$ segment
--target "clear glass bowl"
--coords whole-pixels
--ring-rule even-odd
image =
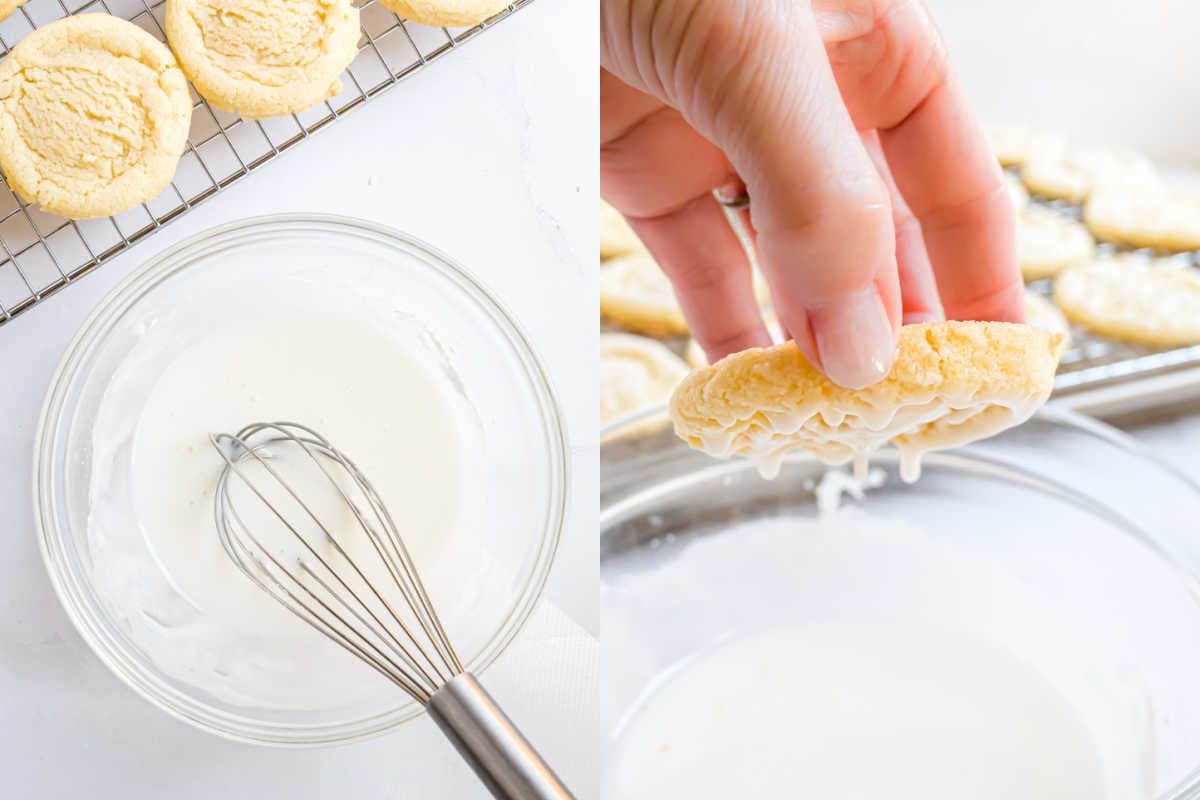
[[[744,460],[717,461],[684,445],[668,431],[637,437],[645,419],[627,420],[605,431],[601,457],[601,563],[605,664],[600,711],[611,746],[627,714],[670,668],[729,637],[810,622],[884,622],[929,626],[993,644],[1051,680],[1091,735],[1102,764],[1109,800],[1181,800],[1200,797],[1200,486],[1114,429],[1077,415],[1047,408],[1017,430],[950,452],[929,454],[921,480],[910,486],[898,480],[895,452],[882,451],[871,463],[886,472],[884,483],[844,511],[899,522],[911,533],[878,539],[813,567],[789,545],[818,514],[816,487],[826,468],[803,455],[792,454],[777,481],[763,481]],[[744,538],[726,559],[699,560],[682,557],[693,543],[738,534]]]
[[[267,744],[299,746],[347,742],[378,735],[420,714],[421,708],[389,684],[380,683],[380,692],[335,708],[289,709],[230,702],[163,670],[132,637],[103,581],[96,580],[87,532],[89,488],[93,467],[92,432],[105,390],[130,350],[146,337],[167,337],[176,316],[202,322],[207,314],[284,303],[298,297],[315,308],[334,305],[352,313],[379,305],[382,296],[395,306],[396,325],[416,318],[435,343],[477,416],[478,440],[471,440],[479,524],[470,528],[471,540],[498,557],[488,586],[462,602],[480,621],[474,640],[455,643],[473,671],[483,672],[509,644],[531,612],[542,591],[562,533],[568,476],[566,435],[550,383],[531,346],[499,303],[469,273],[426,244],[382,226],[353,219],[319,215],[284,215],[247,220],[204,232],[162,253],[126,279],[102,301],[72,341],[51,383],[36,441],[33,489],[43,556],[54,587],[79,632],[106,665],[136,691],[162,709],[205,730],[233,739]],[[129,469],[120,452],[110,468]],[[264,285],[280,288],[259,296]],[[165,581],[159,574],[138,579]],[[170,349],[186,346],[168,339]]]

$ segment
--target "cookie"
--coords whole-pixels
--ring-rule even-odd
[[[24,4],[27,0],[0,0],[0,22],[12,15],[15,10]]]
[[[643,251],[644,247],[622,214],[609,204],[601,200],[599,208],[599,234],[600,256],[602,260]]]
[[[406,20],[422,24],[434,26],[467,27],[480,23],[508,8],[510,4],[509,0],[380,0],[381,4]]]
[[[1095,244],[1085,225],[1043,207],[1031,206],[1016,215],[1016,239],[1018,259],[1023,277],[1029,282],[1052,277],[1068,265],[1086,260],[1094,254]]]
[[[886,379],[860,390],[845,389],[831,382],[805,359],[794,342],[740,352],[686,376],[671,396],[670,410],[676,433],[691,446],[720,458],[736,454],[754,459],[764,477],[774,477],[786,452],[799,448],[834,466],[854,461],[856,474],[865,475],[868,455],[891,441],[901,452],[901,477],[908,482],[918,478],[922,452],[958,446],[1024,422],[1050,395],[1057,363],[1058,338],[1031,326],[1007,323],[950,321],[909,325],[901,328],[896,360]]]
[[[339,77],[355,57],[360,34],[359,11],[347,0],[167,0],[165,19],[166,36],[188,78],[210,105],[251,119],[290,114],[313,106],[342,91]]]
[[[76,219],[113,215],[157,196],[169,184],[187,140],[192,106],[186,80],[169,48],[132,23],[104,14],[84,14],[61,19],[24,36],[0,64],[0,166],[14,192],[48,212]]]
[[[1096,148],[1070,149],[1060,145],[1042,147],[1034,151],[1021,170],[1021,180],[1032,193],[1045,197],[1079,203],[1083,202],[1095,186],[1101,183],[1117,185],[1133,184],[1138,185],[1155,180],[1153,165],[1140,154]]]
[[[602,427],[653,408],[665,405],[672,389],[688,372],[687,365],[667,347],[657,341],[633,334],[615,333],[602,333],[599,338],[600,392],[600,421]],[[665,427],[667,419],[665,412],[621,431],[624,433],[649,433]]]
[[[1024,307],[1027,324],[1053,335],[1059,336],[1059,346],[1056,355],[1060,358],[1069,347],[1071,342],[1070,338],[1069,323],[1061,311],[1048,299],[1042,295],[1026,289]]]
[[[1123,254],[1090,260],[1065,269],[1054,282],[1054,301],[1069,320],[1103,337],[1156,347],[1184,346],[1200,343],[1200,271],[1174,259],[1154,259],[1138,254]]]
[[[1007,167],[1021,166],[1029,159],[1034,151],[1053,147],[1065,139],[1060,133],[1026,124],[1002,123],[993,123],[985,126],[985,133],[996,156],[1001,165]]]
[[[1014,209],[1019,212],[1028,206],[1030,202],[1030,197],[1028,192],[1017,176],[1005,171],[1004,175],[1005,187]]]
[[[628,330],[656,337],[665,337],[688,334],[688,326],[674,294],[671,283],[647,252],[638,252],[602,263],[599,280],[601,317]]]
[[[1100,239],[1139,248],[1148,248],[1162,251],[1177,252],[1200,249],[1200,194],[1173,190],[1153,184],[1140,186],[1099,186],[1090,194],[1082,216],[1088,228]]]
[[[630,331],[660,338],[689,334],[688,325],[674,293],[671,283],[648,252],[639,252],[602,262],[600,269],[600,313],[602,318]],[[760,304],[764,305],[769,302],[769,291],[764,280],[754,272],[754,289]]]

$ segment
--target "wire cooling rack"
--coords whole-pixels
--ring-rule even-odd
[[[1200,345],[1158,350],[1121,343],[1099,338],[1073,327],[1071,348],[1064,353],[1055,382],[1055,395],[1062,396],[1107,385],[1179,371],[1200,366]]]
[[[1061,398],[1105,388],[1131,383],[1136,380],[1173,374],[1200,368],[1200,345],[1157,349],[1120,342],[1099,337],[1077,326],[1071,325],[1071,346],[1062,356],[1055,379],[1055,396]],[[1027,288],[1052,300],[1052,279],[1030,283]],[[1081,216],[1079,208],[1061,203],[1044,203],[1050,208],[1074,219]],[[1200,253],[1182,253],[1175,257],[1187,261],[1193,270],[1200,265]],[[1101,243],[1097,249],[1100,254],[1128,250]]]
[[[0,326],[85,275],[145,237],[364,103],[533,2],[519,0],[486,22],[471,28],[433,28],[406,22],[374,0],[359,3],[362,27],[359,54],[342,78],[343,91],[323,104],[297,114],[254,121],[212,108],[192,90],[193,112],[188,143],[171,185],[155,199],[114,217],[75,221],[48,214],[13,194],[6,181],[0,184]],[[75,13],[108,13],[125,18],[164,41],[165,0],[93,0],[83,3],[60,0],[30,0],[0,25],[0,56],[5,55],[20,38],[36,28]]]
[[[1063,401],[1064,405],[1102,416],[1113,410],[1117,413],[1167,406],[1177,399],[1200,400],[1200,345],[1160,349],[1137,346],[1098,337],[1077,326],[1071,325],[1071,346],[1063,354],[1055,377],[1054,398]],[[1075,220],[1082,219],[1082,209],[1078,205],[1035,197],[1029,202]],[[752,249],[743,223],[738,214],[727,211],[727,217],[745,248]],[[1052,280],[1042,280],[1027,284],[1030,290],[1052,300]],[[1192,269],[1200,269],[1200,251],[1174,255],[1189,263]],[[672,338],[665,343],[679,355],[684,357],[687,338]],[[1102,242],[1096,252],[1103,254],[1129,249]],[[601,322],[601,330],[620,330],[620,327]]]

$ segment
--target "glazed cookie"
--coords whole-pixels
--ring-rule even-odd
[[[600,259],[606,259],[631,254],[645,249],[622,214],[601,199],[599,209],[599,231]]]
[[[0,22],[12,15],[15,10],[24,4],[27,0],[0,0]]]
[[[657,341],[633,334],[615,333],[601,333],[599,353],[600,375],[600,426],[605,426],[624,418],[666,403],[672,389],[688,372],[687,365],[669,349]],[[665,427],[667,420],[665,414],[633,428],[627,432],[646,433]]]
[[[1052,335],[1056,335],[1060,337],[1058,350],[1056,354],[1059,358],[1068,349],[1070,345],[1069,323],[1061,311],[1048,298],[1030,290],[1025,291],[1025,304],[1026,322],[1031,325]]]
[[[1095,249],[1095,243],[1085,226],[1075,220],[1069,219],[1047,208],[1032,206],[1017,214],[1016,227],[1017,254],[1023,277],[1029,282],[1052,277],[1066,266],[1090,258]]]
[[[1059,145],[1041,147],[1032,154],[1021,170],[1021,178],[1027,188],[1036,195],[1078,203],[1083,202],[1095,186],[1101,183],[1119,185],[1140,185],[1154,180],[1153,164],[1139,154],[1095,148],[1072,150]]]
[[[1158,347],[1182,346],[1200,343],[1200,271],[1173,259],[1154,259],[1138,254],[1123,254],[1088,261],[1068,268],[1059,275],[1054,285],[1054,300],[1069,320],[1101,336],[1124,341]]]
[[[985,126],[985,133],[1000,164],[1006,167],[1020,166],[1027,161],[1035,150],[1053,147],[1065,138],[1057,132],[1025,124],[995,123]]]
[[[233,111],[250,120],[288,114],[314,106],[341,91],[339,77],[356,55],[360,33],[359,11],[346,0],[167,0],[165,22],[167,37],[183,69],[201,96],[216,108]]]
[[[380,0],[381,4],[407,20],[426,25],[437,26],[468,27],[476,25],[508,8],[511,0]]]
[[[918,478],[922,452],[958,446],[1024,422],[1049,397],[1057,364],[1058,338],[1028,325],[990,322],[935,322],[902,327],[896,360],[887,378],[862,390],[849,390],[831,382],[805,359],[794,342],[741,352],[688,375],[672,394],[670,409],[676,433],[691,446],[720,458],[736,454],[754,459],[764,477],[774,477],[786,452],[799,448],[834,466],[854,461],[856,474],[865,476],[869,454],[891,441],[901,452],[901,477],[908,482]]]
[[[1084,222],[1098,238],[1134,247],[1177,252],[1200,249],[1200,194],[1171,190],[1157,185],[1114,187],[1103,185],[1096,188],[1089,197],[1084,212]]]
[[[168,48],[134,24],[105,14],[84,14],[61,19],[24,36],[0,65],[0,165],[14,191],[49,212],[76,219],[112,215],[157,196],[171,179],[186,143],[192,106],[186,80]]]

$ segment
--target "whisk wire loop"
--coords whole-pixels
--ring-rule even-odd
[[[254,423],[232,436],[223,433],[209,438],[227,464],[218,481],[215,510],[218,533],[226,551],[245,574],[295,614],[423,703],[448,679],[464,671],[392,517],[373,486],[352,461],[312,429],[293,423]],[[417,624],[407,623],[330,527],[272,462],[281,462],[282,454],[273,450],[292,445],[306,455],[354,518],[358,531],[363,532]],[[303,549],[309,558],[281,560],[252,530],[232,499],[230,476],[237,477]],[[327,558],[243,467],[253,463],[298,506],[300,518],[310,520],[332,551]],[[348,478],[361,495],[368,513],[350,495],[334,473]],[[395,631],[375,609],[380,605],[400,632]],[[331,578],[325,579],[313,567],[314,561]],[[366,587],[374,603],[352,584]]]
[[[234,435],[220,434],[209,437],[226,464],[217,481],[214,515],[220,542],[236,566],[260,588],[309,625],[407,693],[423,707],[497,800],[573,800],[573,796],[458,658],[396,524],[374,486],[348,457],[310,428],[290,422],[249,424]],[[282,474],[297,467],[286,451],[297,449],[306,456],[300,463],[316,465],[318,485],[338,508],[323,519],[318,501],[307,503],[292,476]],[[258,516],[242,514],[232,484],[248,488],[250,509],[256,497],[262,507]],[[377,557],[376,569],[364,568],[359,557],[370,559]],[[262,534],[269,529],[281,534],[283,545]],[[393,588],[402,600],[393,602]],[[371,549],[361,546],[364,535]],[[295,504],[290,514],[282,508]]]
[[[333,641],[351,652],[386,678],[399,686],[420,703],[428,694],[427,690],[421,685],[408,679],[401,666],[376,649],[365,637],[355,635],[352,627],[345,623],[343,618],[323,600],[305,588],[306,593],[336,619],[344,625],[349,634],[325,621],[316,611],[284,584],[278,580],[269,585],[260,580],[251,570],[242,569],[260,588],[273,596],[287,608]],[[257,556],[239,543],[235,545],[245,557],[253,559]],[[269,552],[265,552],[266,557],[282,571],[283,567]],[[407,664],[406,656],[402,651],[397,654]],[[241,567],[241,557],[234,557]],[[413,664],[408,664],[412,669],[417,667]]]

